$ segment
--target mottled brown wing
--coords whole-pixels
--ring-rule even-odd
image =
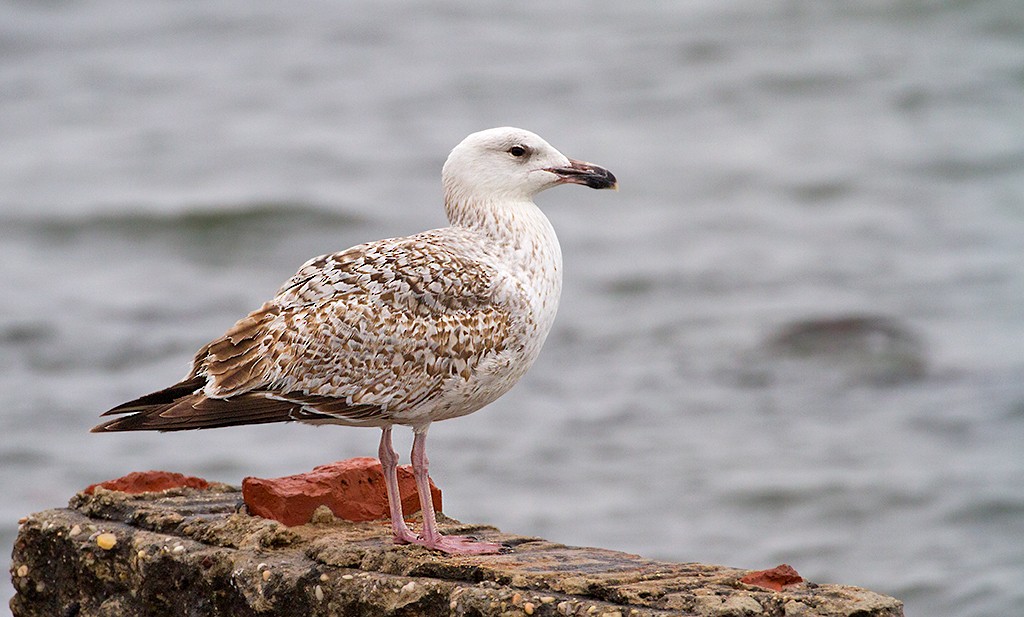
[[[258,389],[340,398],[352,405],[377,405],[383,412],[406,409],[432,397],[448,379],[468,379],[481,359],[506,348],[511,322],[509,308],[494,301],[497,272],[459,255],[447,244],[426,234],[381,241],[315,259],[305,265],[271,302],[238,323],[225,336],[206,347],[196,359],[196,375],[208,375],[207,395],[225,398]]]
[[[482,360],[505,349],[512,323],[508,307],[494,301],[496,290],[503,282],[496,272],[449,249],[450,239],[428,232],[415,236],[378,241],[309,261],[283,286],[274,299],[236,323],[225,335],[202,348],[196,355],[190,376],[177,385],[112,409],[108,414],[136,414],[103,424],[95,430],[175,430],[267,422],[338,418],[360,423],[385,422],[394,413],[406,410],[433,398],[452,380],[467,380]]]

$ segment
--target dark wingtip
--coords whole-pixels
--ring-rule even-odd
[[[145,417],[141,414],[134,414],[123,416],[109,420],[93,427],[89,433],[95,433],[118,432],[130,430],[136,430],[140,427],[141,421]]]

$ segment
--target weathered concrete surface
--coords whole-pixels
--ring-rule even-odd
[[[661,562],[602,549],[570,547],[535,538],[504,534],[491,527],[466,525],[441,517],[443,530],[506,543],[509,553],[489,556],[445,556],[419,547],[392,545],[387,522],[350,523],[339,520],[323,509],[310,524],[291,528],[241,512],[241,494],[234,488],[216,484],[207,490],[183,489],[135,495],[97,489],[93,495],[77,494],[68,507],[35,514],[23,520],[14,549],[11,572],[16,594],[10,604],[15,617],[130,617],[176,615],[256,616],[415,615],[597,615],[631,617],[663,615],[892,617],[903,615],[900,601],[859,588],[801,582],[775,591],[739,582],[750,571],[720,566]]]

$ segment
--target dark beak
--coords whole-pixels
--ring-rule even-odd
[[[546,170],[555,174],[565,183],[572,183],[584,185],[596,189],[618,189],[616,177],[609,171],[599,166],[588,163],[570,159],[569,167],[550,168]]]

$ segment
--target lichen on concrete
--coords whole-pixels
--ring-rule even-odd
[[[714,565],[663,562],[603,549],[571,547],[532,537],[504,534],[492,527],[468,525],[440,516],[443,530],[507,544],[508,553],[485,556],[446,556],[420,547],[393,545],[387,521],[351,523],[320,512],[311,524],[292,527],[246,514],[238,489],[218,484],[206,490],[184,488],[133,495],[98,488],[93,495],[77,494],[68,507],[34,514],[22,522],[14,550],[11,574],[17,593],[10,603],[14,617],[74,615],[82,617],[136,617],[161,615],[260,616],[406,615],[543,616],[568,615],[638,617],[670,615],[729,616],[763,616],[895,617],[903,614],[901,602],[860,588],[802,582],[774,590],[742,583],[740,579],[751,571]]]

